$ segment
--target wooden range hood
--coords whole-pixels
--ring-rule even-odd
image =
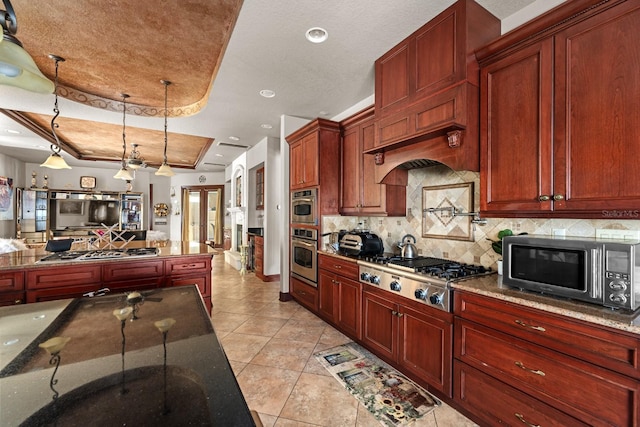
[[[376,182],[383,182],[392,170],[398,167],[411,168],[442,163],[455,170],[479,171],[479,68],[475,56],[475,50],[500,36],[500,21],[473,0],[459,0],[398,44],[375,62],[375,95],[376,133],[374,146],[364,152],[376,156]]]

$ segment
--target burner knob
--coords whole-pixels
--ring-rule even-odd
[[[379,285],[380,283],[380,277],[378,276],[372,276],[370,279],[370,281],[372,284]]]
[[[361,280],[365,281],[369,281],[371,276],[370,273],[366,272],[364,272],[360,274],[360,276]]]
[[[396,282],[395,280],[390,283],[390,289],[394,291],[400,291],[401,289],[401,285],[397,280]]]
[[[438,294],[434,293],[429,297],[429,301],[434,305],[441,305],[443,301],[443,294]]]
[[[414,294],[416,298],[422,300],[426,300],[427,294],[426,290],[424,289],[416,289]]]

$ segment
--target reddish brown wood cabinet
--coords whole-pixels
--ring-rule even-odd
[[[634,335],[511,304],[480,295],[455,291],[455,328],[456,388],[454,398],[466,409],[495,424],[500,423],[516,423],[519,413],[527,423],[544,425],[544,415],[536,414],[531,408],[548,407],[569,425],[601,425],[636,426],[640,418],[640,374],[639,365],[640,339]],[[492,409],[480,408],[478,400],[472,395],[484,387],[500,388],[499,383],[506,384],[503,393],[484,395],[484,406]],[[501,394],[510,396],[511,401],[500,399]],[[488,380],[486,387],[479,384]]]
[[[481,208],[485,216],[550,216],[637,219],[640,215],[640,181],[631,179],[640,151],[637,136],[640,120],[638,113],[640,94],[640,78],[638,74],[638,59],[640,55],[640,3],[629,1],[613,1],[604,2],[584,0],[564,4],[479,51],[481,70]]]
[[[25,303],[25,297],[24,272],[13,272],[10,271],[6,272],[0,272],[0,306],[4,306]]]
[[[377,129],[375,151],[416,138],[432,138],[444,135],[429,149],[438,150],[444,158],[462,155],[463,150],[448,148],[446,133],[456,130],[463,131],[465,158],[455,160],[471,170],[478,170],[478,113],[477,109],[478,91],[478,66],[473,53],[475,49],[500,36],[500,21],[472,0],[459,0],[454,4],[408,37],[376,61],[375,66],[376,77],[375,92],[376,125]]]
[[[318,258],[319,275],[318,286],[319,305],[318,310],[319,314],[329,322],[335,325],[344,333],[357,340],[361,338],[361,322],[362,286],[358,280],[358,267],[355,261],[349,261],[326,255],[320,254]]]
[[[418,303],[393,295],[366,284],[363,293],[363,323],[362,342],[379,356],[396,365],[413,379],[431,389],[439,391],[448,397],[452,397],[452,347],[453,333],[452,314],[426,308]]]
[[[296,189],[327,185],[335,181],[335,190],[337,190],[337,179],[339,159],[339,124],[325,119],[316,119],[290,135],[286,138],[290,146],[290,190]]]
[[[299,280],[294,277],[290,277],[290,294],[297,302],[314,313],[318,313],[318,289]]]
[[[84,294],[103,288],[109,288],[112,293],[138,290],[147,290],[156,288],[197,284],[209,311],[211,307],[211,254],[176,256],[156,258],[148,258],[132,261],[79,262],[73,264],[26,267],[15,271],[8,270],[0,273],[0,285],[11,279],[16,283],[20,283],[26,290],[26,302],[30,303],[35,302],[80,297]],[[20,298],[21,292],[2,292],[0,299],[6,305],[12,297],[14,301]],[[21,302],[25,301],[23,293]],[[24,282],[19,278],[24,277]]]
[[[395,185],[380,184],[376,183],[374,154],[364,154],[364,151],[373,148],[375,139],[374,107],[370,107],[340,122],[342,129],[341,155],[341,193],[340,214],[345,215],[359,215],[406,216],[406,200],[407,170],[399,169],[394,170],[393,176],[389,177]]]

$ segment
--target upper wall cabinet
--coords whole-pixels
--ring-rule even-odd
[[[285,138],[290,146],[290,190],[319,187],[319,215],[329,215],[338,213],[339,201],[340,129],[339,123],[323,119],[316,119]]]
[[[640,151],[638,132],[640,128],[640,75],[638,71],[640,62],[640,3],[631,1],[609,1],[586,0],[568,2],[477,52],[481,66],[481,208],[484,216],[519,216],[636,219],[640,217],[640,181],[634,178]]]
[[[478,66],[473,53],[475,49],[500,36],[500,21],[473,0],[460,0],[404,40],[375,62],[375,102],[377,134],[374,151],[418,137],[441,136],[456,130],[465,132],[464,138],[477,147],[478,107]]]
[[[373,154],[364,154],[364,150],[372,147],[374,143],[375,132],[374,123],[374,110],[372,106],[340,122],[342,129],[341,158],[341,193],[340,214],[348,215],[406,216],[406,189],[408,173],[406,169],[395,169],[386,180],[393,180],[395,185],[379,184],[375,182],[375,163]]]

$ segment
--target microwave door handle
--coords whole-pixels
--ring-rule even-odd
[[[591,251],[592,260],[592,264],[596,268],[591,269],[591,297],[598,300],[602,300],[602,280],[603,269],[602,250],[596,248]]]

